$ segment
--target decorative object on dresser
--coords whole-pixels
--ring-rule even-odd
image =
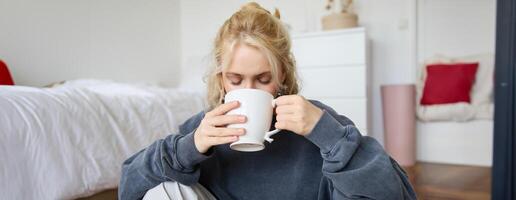
[[[367,41],[366,30],[362,28],[351,29],[293,35],[293,46],[292,50],[295,57],[300,78],[301,84],[301,94],[309,99],[317,99],[335,109],[339,114],[344,115],[350,118],[364,135],[368,134],[370,123],[369,116],[369,104],[368,99],[370,91],[368,87],[369,83],[369,71],[367,59]]]
[[[415,85],[411,84],[401,84],[399,85],[382,85],[381,90],[383,114],[384,130],[384,142],[386,150],[401,166],[407,167],[415,165],[416,161],[416,113],[415,109],[416,105],[415,98]]]
[[[336,1],[332,0],[327,0],[326,10],[330,12],[330,13],[322,18],[322,26],[323,30],[343,29],[357,27],[358,25],[358,16],[354,13],[353,8],[353,0],[340,0],[340,11],[335,11],[337,6],[336,5]]]

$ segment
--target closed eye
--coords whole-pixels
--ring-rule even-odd
[[[237,78],[233,77],[234,78],[228,78],[231,84],[234,85],[240,85],[242,81],[242,80],[241,78]]]
[[[232,85],[240,85],[242,81],[242,79],[240,75],[234,74],[227,74],[227,76],[226,76],[229,81]]]
[[[236,81],[238,82],[232,81],[229,82],[233,85],[237,85],[236,86],[241,84],[241,81]]]
[[[270,77],[268,78],[260,78],[259,81],[260,83],[265,84],[269,84],[271,82],[271,78]]]
[[[268,73],[263,73],[258,76],[258,81],[262,84],[268,84],[270,83],[272,78],[270,72],[266,72]]]

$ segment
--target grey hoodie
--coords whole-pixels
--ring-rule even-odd
[[[296,199],[382,199],[391,200],[416,199],[416,195],[408,180],[407,176],[397,163],[386,154],[380,144],[372,138],[361,135],[351,120],[337,113],[329,107],[317,101],[310,101],[323,110],[323,114],[311,133],[306,137],[284,130],[273,136],[275,142],[266,144],[265,150],[255,152],[240,152],[231,150],[227,144],[212,147],[206,154],[201,154],[195,147],[193,134],[204,116],[204,112],[197,114],[181,125],[178,133],[159,140],[132,156],[123,163],[122,176],[119,187],[119,199],[141,199],[148,190],[165,181],[176,181],[185,185],[199,183],[205,187],[218,199],[279,199],[283,200]]]

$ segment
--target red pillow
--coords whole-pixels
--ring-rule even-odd
[[[431,64],[426,67],[427,73],[425,84],[423,90],[423,94],[420,103],[423,105],[444,104],[449,103],[465,102],[470,103],[470,92],[475,79],[476,73],[479,63],[455,63],[453,64]]]
[[[0,61],[0,85],[14,85],[14,83],[11,76],[6,64],[1,60]]]

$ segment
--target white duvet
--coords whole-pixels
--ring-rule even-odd
[[[201,96],[195,93],[172,89],[167,89],[151,86],[122,84],[108,81],[77,80],[52,88],[37,88],[16,86],[12,87],[0,86],[0,199],[70,199],[90,195],[105,189],[116,187],[119,181],[122,162],[131,155],[158,139],[177,132],[178,125],[194,114],[202,110],[203,104]]]

